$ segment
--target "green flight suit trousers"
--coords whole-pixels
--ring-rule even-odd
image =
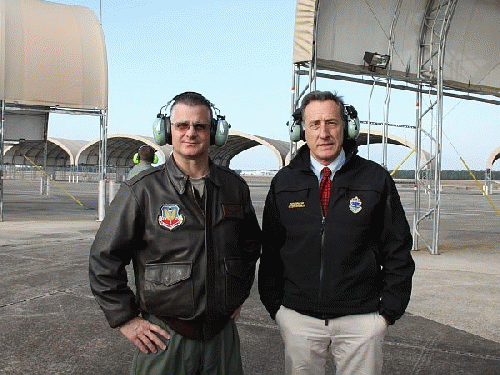
[[[162,321],[153,316],[147,316],[148,320],[166,330],[171,336],[167,349],[163,351],[159,349],[156,354],[144,354],[136,348],[131,368],[131,375],[162,375],[166,374],[177,375],[243,375],[240,348],[240,341],[236,325],[232,319],[216,337],[209,341],[191,340],[177,333]]]

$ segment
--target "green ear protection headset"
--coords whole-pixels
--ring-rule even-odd
[[[133,162],[134,164],[138,164],[140,161],[140,157],[139,152],[138,152],[134,154],[133,158]],[[152,164],[158,164],[159,160],[158,156],[155,152]],[[143,145],[139,147],[139,150],[144,147],[152,147],[148,145]]]
[[[171,125],[170,116],[166,114],[168,109],[169,113],[173,105],[180,99],[186,96],[189,96],[198,98],[208,106],[216,114],[216,118],[211,118],[210,131],[210,145],[222,146],[226,143],[228,136],[230,125],[225,119],[225,116],[220,115],[220,111],[209,101],[203,96],[195,92],[186,92],[176,96],[160,109],[156,119],[153,124],[153,136],[156,143],[161,146],[167,144],[171,145],[172,143]]]

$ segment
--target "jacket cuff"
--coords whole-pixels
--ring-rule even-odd
[[[393,325],[394,324],[396,320],[392,317],[387,315],[387,314],[382,313],[381,316],[383,316],[389,325]]]
[[[140,311],[130,311],[126,313],[115,314],[117,313],[107,313],[105,312],[106,317],[111,328],[118,328],[129,321],[140,315]]]
[[[386,309],[385,310],[381,304],[379,307],[379,314],[386,319],[386,320],[389,325],[393,325],[397,319],[394,315],[390,314]]]

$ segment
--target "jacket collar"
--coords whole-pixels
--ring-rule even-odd
[[[172,184],[179,194],[184,194],[189,176],[183,173],[179,168],[175,162],[173,155],[171,154],[169,158],[165,164],[165,169],[168,177]],[[209,160],[209,173],[207,178],[215,185],[220,186],[220,178],[217,167],[210,158]]]

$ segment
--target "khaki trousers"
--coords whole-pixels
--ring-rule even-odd
[[[384,338],[387,328],[386,320],[378,312],[367,314],[346,316],[325,321],[298,313],[282,305],[276,316],[276,321],[279,327],[285,346],[285,375],[318,375],[325,374],[326,363],[328,356],[332,354],[336,367],[336,373],[340,375],[381,375],[383,361],[382,348]]]
[[[130,375],[162,375],[166,374],[173,375],[243,375],[240,351],[240,341],[235,322],[231,320],[227,325],[216,337],[209,341],[192,340],[182,336],[174,331],[160,320],[152,316],[148,316],[148,320],[166,330],[171,336],[166,351],[158,350],[156,354],[145,354],[136,349],[132,363]]]

